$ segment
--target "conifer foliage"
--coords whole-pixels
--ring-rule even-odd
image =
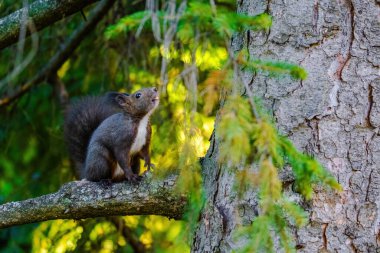
[[[309,201],[313,195],[313,186],[319,183],[340,191],[340,184],[313,158],[298,151],[287,137],[281,135],[264,109],[260,107],[259,99],[253,95],[241,80],[240,71],[249,71],[270,75],[280,79],[282,75],[290,75],[293,79],[307,79],[307,72],[301,67],[290,63],[255,59],[245,50],[236,53],[229,47],[231,38],[240,32],[251,30],[268,30],[272,22],[271,16],[265,13],[253,17],[234,11],[234,1],[223,1],[216,3],[212,1],[188,1],[183,8],[184,1],[177,9],[165,6],[136,13],[121,19],[118,23],[109,27],[106,33],[107,38],[118,36],[122,32],[133,30],[140,32],[142,28],[155,27],[153,23],[158,21],[162,32],[171,21],[175,34],[168,40],[160,40],[163,58],[174,61],[176,49],[188,57],[182,57],[183,72],[198,71],[196,86],[204,89],[204,112],[213,113],[220,98],[217,94],[225,94],[224,103],[219,111],[220,120],[217,124],[216,137],[220,139],[220,153],[219,162],[228,164],[229,169],[234,170],[238,184],[237,191],[242,192],[247,186],[257,189],[260,209],[259,214],[250,226],[242,227],[234,236],[249,235],[250,240],[241,251],[245,252],[274,251],[274,243],[273,234],[280,238],[281,245],[285,252],[295,252],[295,246],[288,226],[303,226],[307,221],[307,215],[300,206],[285,196],[278,173],[286,166],[290,166],[294,175],[296,189]],[[178,166],[182,167],[180,189],[189,192],[191,196],[201,196],[201,183],[198,164],[188,146],[186,154]],[[222,49],[227,53],[216,68],[202,69],[202,59],[197,53],[201,51],[205,53]],[[191,197],[188,212],[189,221],[191,225],[202,206],[202,198]],[[184,83],[189,91],[189,96],[196,96],[191,91],[192,84],[184,78]],[[238,92],[243,88],[248,93],[244,96]]]

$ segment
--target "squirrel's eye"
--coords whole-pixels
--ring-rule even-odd
[[[141,97],[141,93],[137,93],[135,96],[137,99]]]

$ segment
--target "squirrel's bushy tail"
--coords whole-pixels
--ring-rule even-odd
[[[70,157],[74,163],[77,171],[77,176],[79,176],[84,164],[86,157],[87,149],[91,136],[95,130],[101,123],[104,120],[108,117],[120,111],[120,109],[114,98],[121,93],[115,92],[111,92],[102,97],[86,97],[72,103],[68,107],[65,113],[64,128],[64,136],[68,149]]]

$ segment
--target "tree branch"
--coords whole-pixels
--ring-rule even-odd
[[[73,52],[80,44],[81,41],[93,30],[96,25],[108,11],[112,6],[115,0],[104,0],[95,10],[93,14],[88,21],[81,25],[71,36],[62,47],[50,60],[44,67],[43,69],[27,82],[19,87],[17,90],[10,95],[2,97],[0,100],[0,107],[6,106],[23,95],[34,86],[40,83],[48,77],[52,73],[56,72],[70,56]],[[1,27],[0,29],[0,35],[1,33]]]
[[[5,17],[0,20],[0,50],[16,42],[17,42],[20,31],[22,25],[22,16],[23,12],[28,11],[29,17],[27,22],[29,23],[33,22],[36,31],[39,31],[55,22],[73,14],[81,10],[88,5],[89,5],[99,0],[39,0],[32,3],[28,8],[28,10],[25,9],[26,7],[16,11]],[[30,35],[30,31],[29,31],[27,35]]]
[[[37,222],[55,219],[80,219],[106,216],[125,215],[160,215],[176,219],[181,219],[186,203],[186,198],[175,194],[174,189],[177,176],[172,176],[160,181],[153,181],[145,177],[143,181],[136,185],[131,184],[127,182],[117,183],[108,183],[102,182],[98,183],[86,181],[76,181],[68,183],[62,186],[58,192],[27,200],[7,203],[0,206],[0,229],[17,225]]]

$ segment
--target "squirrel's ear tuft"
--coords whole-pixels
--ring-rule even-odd
[[[124,105],[127,101],[127,96],[130,96],[125,94],[124,94],[120,94],[116,96],[115,99],[119,105]]]

